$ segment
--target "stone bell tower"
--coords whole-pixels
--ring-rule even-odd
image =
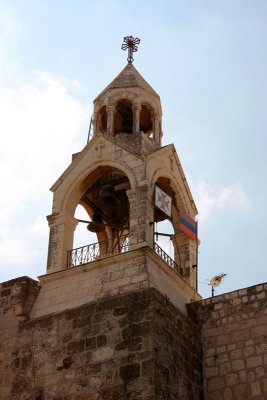
[[[128,63],[119,74],[94,100],[93,136],[80,152],[73,155],[71,163],[51,188],[53,195],[52,213],[47,217],[50,229],[46,274],[40,277],[39,293],[34,302],[32,298],[28,302],[33,305],[29,316],[21,315],[20,337],[28,344],[32,355],[21,370],[14,375],[12,390],[14,400],[23,398],[17,396],[19,383],[21,396],[38,400],[103,400],[202,399],[201,359],[198,333],[187,314],[187,303],[201,299],[196,289],[196,242],[179,229],[179,216],[181,211],[193,220],[197,211],[174,145],[162,146],[162,114],[160,98],[132,64],[132,55],[139,41],[131,36],[124,38],[124,47],[129,48]],[[95,233],[97,240],[78,248],[72,248],[77,224],[85,222],[74,218],[77,205],[82,205],[88,215],[88,230]],[[172,223],[174,233],[172,239],[175,251],[173,259],[155,242],[155,223],[167,219]],[[165,200],[162,208],[157,205],[156,190]]]
[[[267,283],[262,284],[202,300],[197,292],[196,232],[194,218],[197,211],[173,144],[162,146],[162,114],[159,96],[142,77],[132,63],[139,39],[130,36],[124,38],[123,49],[128,50],[128,64],[94,101],[93,134],[83,150],[73,156],[70,165],[53,185],[53,207],[48,219],[50,229],[47,270],[37,281],[25,276],[0,283],[0,400],[241,400],[266,398],[267,336]],[[171,236],[175,254],[171,258],[159,245],[156,225],[167,225],[174,227]],[[76,224],[85,224],[89,229],[83,247],[74,248]],[[79,204],[87,212],[85,220],[78,219],[75,211]]]
[[[52,214],[48,216],[50,231],[47,270],[47,274],[40,278],[44,286],[56,280],[62,288],[61,298],[64,294],[65,281],[77,279],[78,274],[85,282],[87,271],[95,267],[99,272],[99,281],[103,281],[101,263],[108,264],[110,270],[116,270],[117,261],[121,263],[138,258],[141,254],[144,259],[144,268],[136,277],[119,281],[104,282],[99,290],[98,296],[150,287],[154,287],[169,298],[179,309],[185,310],[186,303],[199,298],[196,292],[196,243],[179,229],[179,212],[182,211],[194,219],[197,211],[177,154],[173,145],[161,146],[162,136],[162,114],[160,97],[144,79],[132,64],[132,56],[130,55],[126,66],[119,74],[94,100],[93,125],[93,137],[81,152],[73,155],[72,162],[51,188],[54,194]],[[78,204],[82,205],[88,214],[88,230],[96,233],[98,242],[91,246],[86,243],[84,247],[73,250],[73,239],[78,221],[73,215]],[[174,261],[154,242],[154,222],[170,219],[175,233],[172,238],[175,250]],[[77,285],[77,295],[66,303],[51,304],[51,312],[68,308],[69,303],[76,306],[94,298],[89,289],[81,292]],[[155,206],[155,187],[163,191],[171,202],[171,208],[169,216]],[[34,312],[39,315],[41,311],[37,303]]]

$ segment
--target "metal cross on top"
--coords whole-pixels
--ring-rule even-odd
[[[123,40],[123,45],[122,43],[121,49],[124,50],[124,51],[128,49],[128,59],[127,57],[128,63],[132,63],[134,59],[133,58],[133,52],[136,52],[138,49],[137,45],[139,45],[140,41],[140,39],[139,38],[135,38],[132,36],[125,36]]]

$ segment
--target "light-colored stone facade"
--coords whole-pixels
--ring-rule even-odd
[[[50,189],[54,192],[53,199],[52,213],[48,218],[50,231],[47,270],[47,274],[65,270],[68,266],[67,254],[73,247],[74,232],[78,222],[74,217],[75,210],[78,204],[82,204],[92,219],[95,210],[91,202],[84,198],[86,192],[94,189],[96,182],[115,174],[124,179],[124,187],[126,194],[124,201],[129,203],[129,213],[128,226],[124,232],[129,235],[129,249],[134,250],[144,246],[148,246],[153,249],[154,243],[155,198],[155,185],[159,185],[172,199],[172,212],[171,221],[174,229],[173,242],[175,249],[175,260],[183,270],[181,274],[192,288],[196,290],[196,256],[197,244],[179,230],[179,211],[183,211],[193,218],[198,213],[177,154],[173,145],[161,147],[161,118],[162,114],[159,96],[141,76],[132,65],[127,65],[118,76],[94,101],[94,136],[80,153],[75,154],[71,164]],[[101,232],[98,236],[99,241],[114,239],[116,232],[107,228],[105,232]],[[126,133],[122,129],[129,129],[129,117],[131,121],[131,133]],[[122,185],[116,185],[115,190],[121,189]]]
[[[184,278],[179,275],[161,259],[147,246],[138,249],[83,265],[39,277],[41,285],[41,290],[31,312],[31,318],[34,318],[69,309],[88,303],[96,301],[101,298],[108,296],[114,296],[147,288],[154,287],[170,300],[176,307],[186,314],[186,304],[200,299],[199,294],[191,288]]]

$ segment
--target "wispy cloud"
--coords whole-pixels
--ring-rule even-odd
[[[6,272],[12,267],[12,275],[17,276],[24,273],[24,268],[28,271],[38,264],[45,264],[45,256],[47,249],[48,230],[46,216],[51,211],[51,197],[49,193],[49,188],[68,165],[71,159],[71,154],[81,149],[86,141],[86,132],[88,128],[88,118],[89,110],[76,98],[72,96],[73,87],[79,90],[79,81],[66,81],[46,71],[27,71],[27,79],[22,75],[20,60],[16,50],[23,30],[23,26],[10,9],[0,6],[0,108],[1,112],[0,125],[1,138],[0,157],[0,183],[1,187],[0,208],[0,270],[1,280],[5,278]]]
[[[32,82],[20,87],[15,91],[5,87],[0,96],[1,120],[0,118],[1,149],[0,166],[1,170],[0,183],[2,190],[2,194],[0,198],[0,221],[1,225],[0,240],[0,264],[7,266],[29,262],[38,257],[38,252],[35,245],[36,237],[43,238],[47,233],[47,226],[44,214],[42,222],[39,221],[40,215],[36,210],[47,209],[47,203],[49,199],[49,188],[62,170],[62,165],[68,166],[71,157],[71,153],[80,150],[86,139],[88,112],[83,104],[69,94],[68,89],[59,78],[47,73],[38,73]]]
[[[216,212],[224,210],[239,211],[244,212],[249,206],[249,200],[247,196],[239,185],[235,184],[229,186],[223,187],[213,187],[208,183],[204,181],[199,181],[191,184],[195,199],[198,208],[199,214],[199,218],[202,224],[203,223],[207,222]]]

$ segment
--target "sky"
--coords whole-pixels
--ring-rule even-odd
[[[46,216],[51,214],[52,195],[49,189],[71,161],[71,154],[79,151],[86,145],[93,100],[126,65],[126,54],[120,49],[124,35],[132,35],[141,39],[138,52],[134,54],[136,68],[161,97],[163,113],[163,145],[174,143],[199,212],[199,292],[204,298],[212,295],[208,282],[214,276],[225,272],[227,276],[215,294],[220,294],[266,281],[267,259],[267,165],[266,161],[267,93],[267,2],[263,0],[186,1],[176,0],[119,1],[61,0],[0,0],[0,181],[1,185],[0,210],[0,282],[26,275],[35,279],[45,273],[48,243],[48,228]]]

